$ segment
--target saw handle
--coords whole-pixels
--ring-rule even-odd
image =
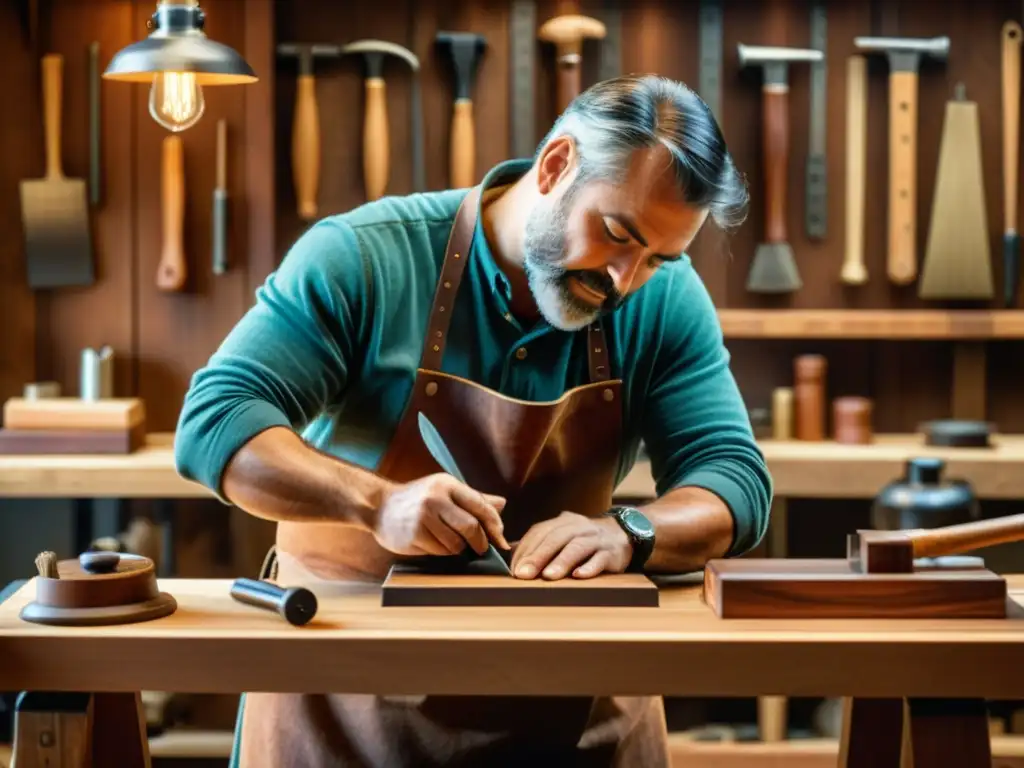
[[[575,97],[580,93],[581,85],[581,70],[578,58],[567,61],[560,61],[557,66],[557,106],[558,114],[562,114]]]
[[[788,86],[773,85],[766,88],[763,92],[763,126],[764,132],[763,147],[765,167],[765,217],[766,239],[768,243],[787,243],[786,214],[787,171],[789,150],[788,111]]]
[[[157,287],[164,292],[179,292],[185,283],[186,269],[183,245],[184,193],[184,169],[182,139],[177,135],[171,135],[164,138],[162,148],[162,226],[163,244],[157,274]]]
[[[59,54],[46,54],[42,59],[46,169],[46,179],[63,179],[61,148],[62,120],[62,92],[63,56]]]
[[[915,220],[916,198],[917,111],[918,77],[916,72],[897,71],[890,74],[890,112],[888,250],[887,272],[891,282],[902,285],[912,283],[917,273]]]
[[[319,116],[315,90],[315,80],[312,74],[299,74],[296,83],[296,101],[293,121],[292,152],[293,179],[297,201],[297,214],[304,220],[308,221],[316,218],[318,211],[317,201],[321,155]]]
[[[363,146],[363,158],[365,191],[368,200],[376,200],[384,194],[388,178],[389,144],[385,81],[379,77],[371,77],[365,79],[365,104]]]
[[[458,99],[454,102],[450,138],[450,183],[453,188],[467,188],[472,186],[475,173],[475,138],[472,99]]]
[[[864,257],[866,146],[866,111],[867,97],[866,60],[864,56],[854,55],[847,59],[846,148],[845,250],[841,276],[842,283],[853,285],[863,284],[867,279]]]
[[[975,549],[1024,540],[1024,513],[996,518],[969,522],[933,529],[920,529],[904,532],[913,543],[913,554],[915,558],[930,558],[958,554]]]

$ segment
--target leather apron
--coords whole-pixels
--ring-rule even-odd
[[[488,766],[521,765],[536,757],[545,765],[666,768],[670,765],[662,697],[422,696],[246,693],[240,718],[240,763],[241,768],[338,767]],[[422,443],[416,415],[421,411],[436,425],[471,487],[507,498],[502,515],[507,540],[516,541],[534,524],[567,511],[598,516],[611,506],[621,442],[621,380],[610,379],[604,331],[599,322],[587,329],[589,383],[570,390],[553,402],[530,402],[514,399],[475,383],[440,371],[452,308],[469,255],[481,192],[475,186],[460,205],[449,240],[412,393],[398,427],[377,468],[377,473],[396,482],[406,482],[441,471]],[[279,523],[275,547],[275,580],[282,584],[311,583],[321,580],[381,583],[397,557],[382,548],[369,532],[331,524]]]

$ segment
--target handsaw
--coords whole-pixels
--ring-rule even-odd
[[[442,469],[463,484],[469,485],[440,434],[432,423],[421,411],[418,415],[418,421],[420,433],[430,454]],[[487,552],[479,558],[494,568],[494,572],[511,576],[511,569],[494,545],[489,540]]]

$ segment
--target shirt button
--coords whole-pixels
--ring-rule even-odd
[[[523,347],[521,347],[516,350],[516,357],[520,360],[526,359],[527,354],[527,350]]]

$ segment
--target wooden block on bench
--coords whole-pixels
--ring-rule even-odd
[[[564,607],[657,607],[659,603],[658,587],[643,574],[604,574],[591,579],[568,578],[555,581],[519,579],[503,575],[451,574],[421,573],[396,564],[391,570],[383,585],[382,606],[541,606]]]
[[[4,403],[3,426],[9,430],[103,430],[126,431],[145,423],[145,403],[139,398],[111,398],[92,401],[69,397],[33,399],[11,398]]]

